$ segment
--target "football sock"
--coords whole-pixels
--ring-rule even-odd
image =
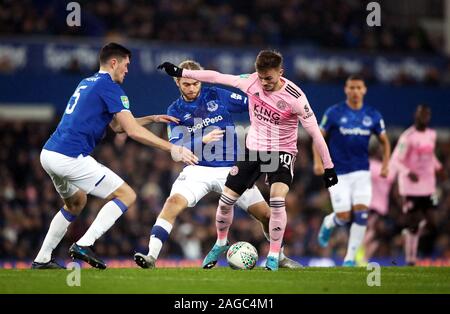
[[[219,202],[218,207],[216,213],[216,220],[217,238],[216,245],[223,246],[227,244],[227,240],[229,228],[232,222],[233,218],[234,211],[233,210],[233,206],[237,199],[229,195],[222,193]]]
[[[156,224],[152,227],[151,234],[149,244],[149,249],[148,256],[151,256],[156,259],[158,258],[164,242],[168,239],[172,229],[173,225],[164,219],[158,218],[155,223]]]
[[[128,207],[121,201],[117,198],[114,198],[103,206],[97,215],[94,221],[87,231],[81,239],[77,241],[77,244],[81,246],[92,246],[97,239],[101,237],[104,233],[112,227],[115,222],[121,215],[127,211]]]
[[[59,243],[64,236],[70,223],[76,219],[76,216],[72,214],[63,208],[61,208],[52,220],[45,238],[41,248],[35,260],[36,262],[41,263],[46,263],[50,261],[52,252]]]
[[[326,228],[329,229],[333,228],[337,226],[343,226],[347,224],[347,222],[342,220],[338,218],[336,214],[333,212],[325,217],[324,219],[324,223]]]
[[[285,202],[284,198],[280,197],[270,198],[270,202],[271,214],[269,223],[270,243],[270,247],[268,256],[272,256],[278,259],[280,254],[280,251],[286,226],[287,220],[287,216],[285,208]]]
[[[350,228],[349,238],[347,250],[347,253],[344,259],[346,261],[350,260],[351,261],[355,260],[356,253],[362,242],[364,238],[365,232],[367,225],[368,212],[364,210],[365,211],[354,211],[354,218]]]

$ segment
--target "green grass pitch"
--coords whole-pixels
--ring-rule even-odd
[[[381,286],[368,287],[367,282],[367,277],[370,272],[365,268],[322,268],[308,267],[297,270],[287,270],[283,269],[276,272],[269,272],[260,268],[249,271],[236,271],[226,267],[219,267],[211,270],[205,270],[197,268],[169,268],[147,269],[130,268],[101,270],[91,269],[81,269],[81,275],[80,286],[69,287],[66,280],[69,270],[0,270],[0,293],[128,293],[197,294],[225,293],[230,294],[254,293],[271,294],[329,293],[446,293],[450,293],[450,267],[382,267],[380,272]]]

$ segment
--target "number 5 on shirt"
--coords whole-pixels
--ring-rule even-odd
[[[65,111],[66,114],[71,114],[74,110],[76,106],[80,96],[80,91],[88,87],[87,85],[83,85],[77,88],[69,101],[69,102]],[[74,97],[74,101],[72,105],[71,102],[71,101]]]

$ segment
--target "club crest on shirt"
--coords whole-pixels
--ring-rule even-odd
[[[366,116],[364,117],[362,122],[364,126],[369,127],[372,125],[372,119],[368,116]]]
[[[217,110],[218,108],[218,104],[214,101],[210,101],[206,104],[208,112],[213,112]]]
[[[279,100],[281,101],[278,101],[276,105],[278,109],[283,110],[285,110],[288,106],[288,104],[283,100]]]
[[[126,96],[121,96],[120,99],[121,97],[121,101],[123,105],[126,109],[129,109],[130,106],[128,97]]]

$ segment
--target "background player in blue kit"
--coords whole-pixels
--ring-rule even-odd
[[[169,106],[167,114],[180,119],[180,125],[169,123],[169,138],[172,143],[181,143],[192,150],[199,158],[199,164],[185,167],[174,183],[170,194],[151,231],[148,255],[136,253],[134,257],[137,264],[144,268],[153,268],[164,243],[168,238],[177,217],[186,207],[193,207],[207,194],[212,191],[219,193],[223,191],[226,179],[231,168],[236,163],[238,150],[237,139],[232,113],[240,113],[248,111],[247,97],[216,87],[202,87],[201,82],[186,78],[174,78],[175,82],[180,90],[181,96]],[[262,223],[264,232],[268,240],[270,210],[258,188],[254,186],[244,193],[237,201],[237,205],[253,216]],[[224,243],[206,257],[202,264],[203,268],[211,268],[215,266],[220,255],[228,249],[229,245]],[[301,267],[301,265],[285,256],[282,250],[280,256],[280,267],[291,268]],[[188,60],[180,63],[179,68],[193,70],[202,70],[201,66],[196,61]]]
[[[62,239],[68,227],[85,206],[88,194],[109,200],[101,209],[96,218],[83,237],[70,247],[69,252],[71,256],[85,261],[94,267],[104,269],[107,265],[96,256],[91,247],[135,201],[136,195],[132,188],[111,170],[99,163],[89,155],[102,138],[109,124],[115,132],[124,132],[133,139],[143,144],[156,147],[169,152],[175,157],[189,164],[194,164],[199,160],[187,148],[175,145],[158,137],[146,129],[142,125],[148,123],[150,117],[135,119],[131,113],[129,99],[119,85],[123,83],[130,61],[131,53],[127,48],[115,43],[109,43],[102,48],[99,55],[100,71],[93,76],[81,81],[69,101],[64,114],[57,128],[43,147],[41,154],[41,164],[52,180],[65,205],[53,218],[41,248],[32,265],[34,269],[63,268],[52,259],[52,252]],[[177,121],[175,118],[165,117],[161,121]]]
[[[325,217],[319,232],[319,242],[322,247],[327,246],[333,229],[337,226],[341,226],[351,224],[347,250],[343,266],[354,266],[356,252],[363,240],[366,228],[368,215],[368,208],[370,204],[372,191],[369,167],[369,142],[371,135],[375,134],[383,147],[382,167],[380,175],[384,177],[388,176],[388,165],[391,151],[389,139],[386,134],[383,118],[378,111],[364,103],[364,99],[367,89],[363,78],[359,76],[350,76],[345,83],[346,100],[330,107],[325,113],[320,126],[323,134],[327,140],[338,177],[338,184],[329,188],[331,200],[334,212]],[[314,158],[314,171],[316,175],[323,174],[323,168],[321,160],[313,146]]]

